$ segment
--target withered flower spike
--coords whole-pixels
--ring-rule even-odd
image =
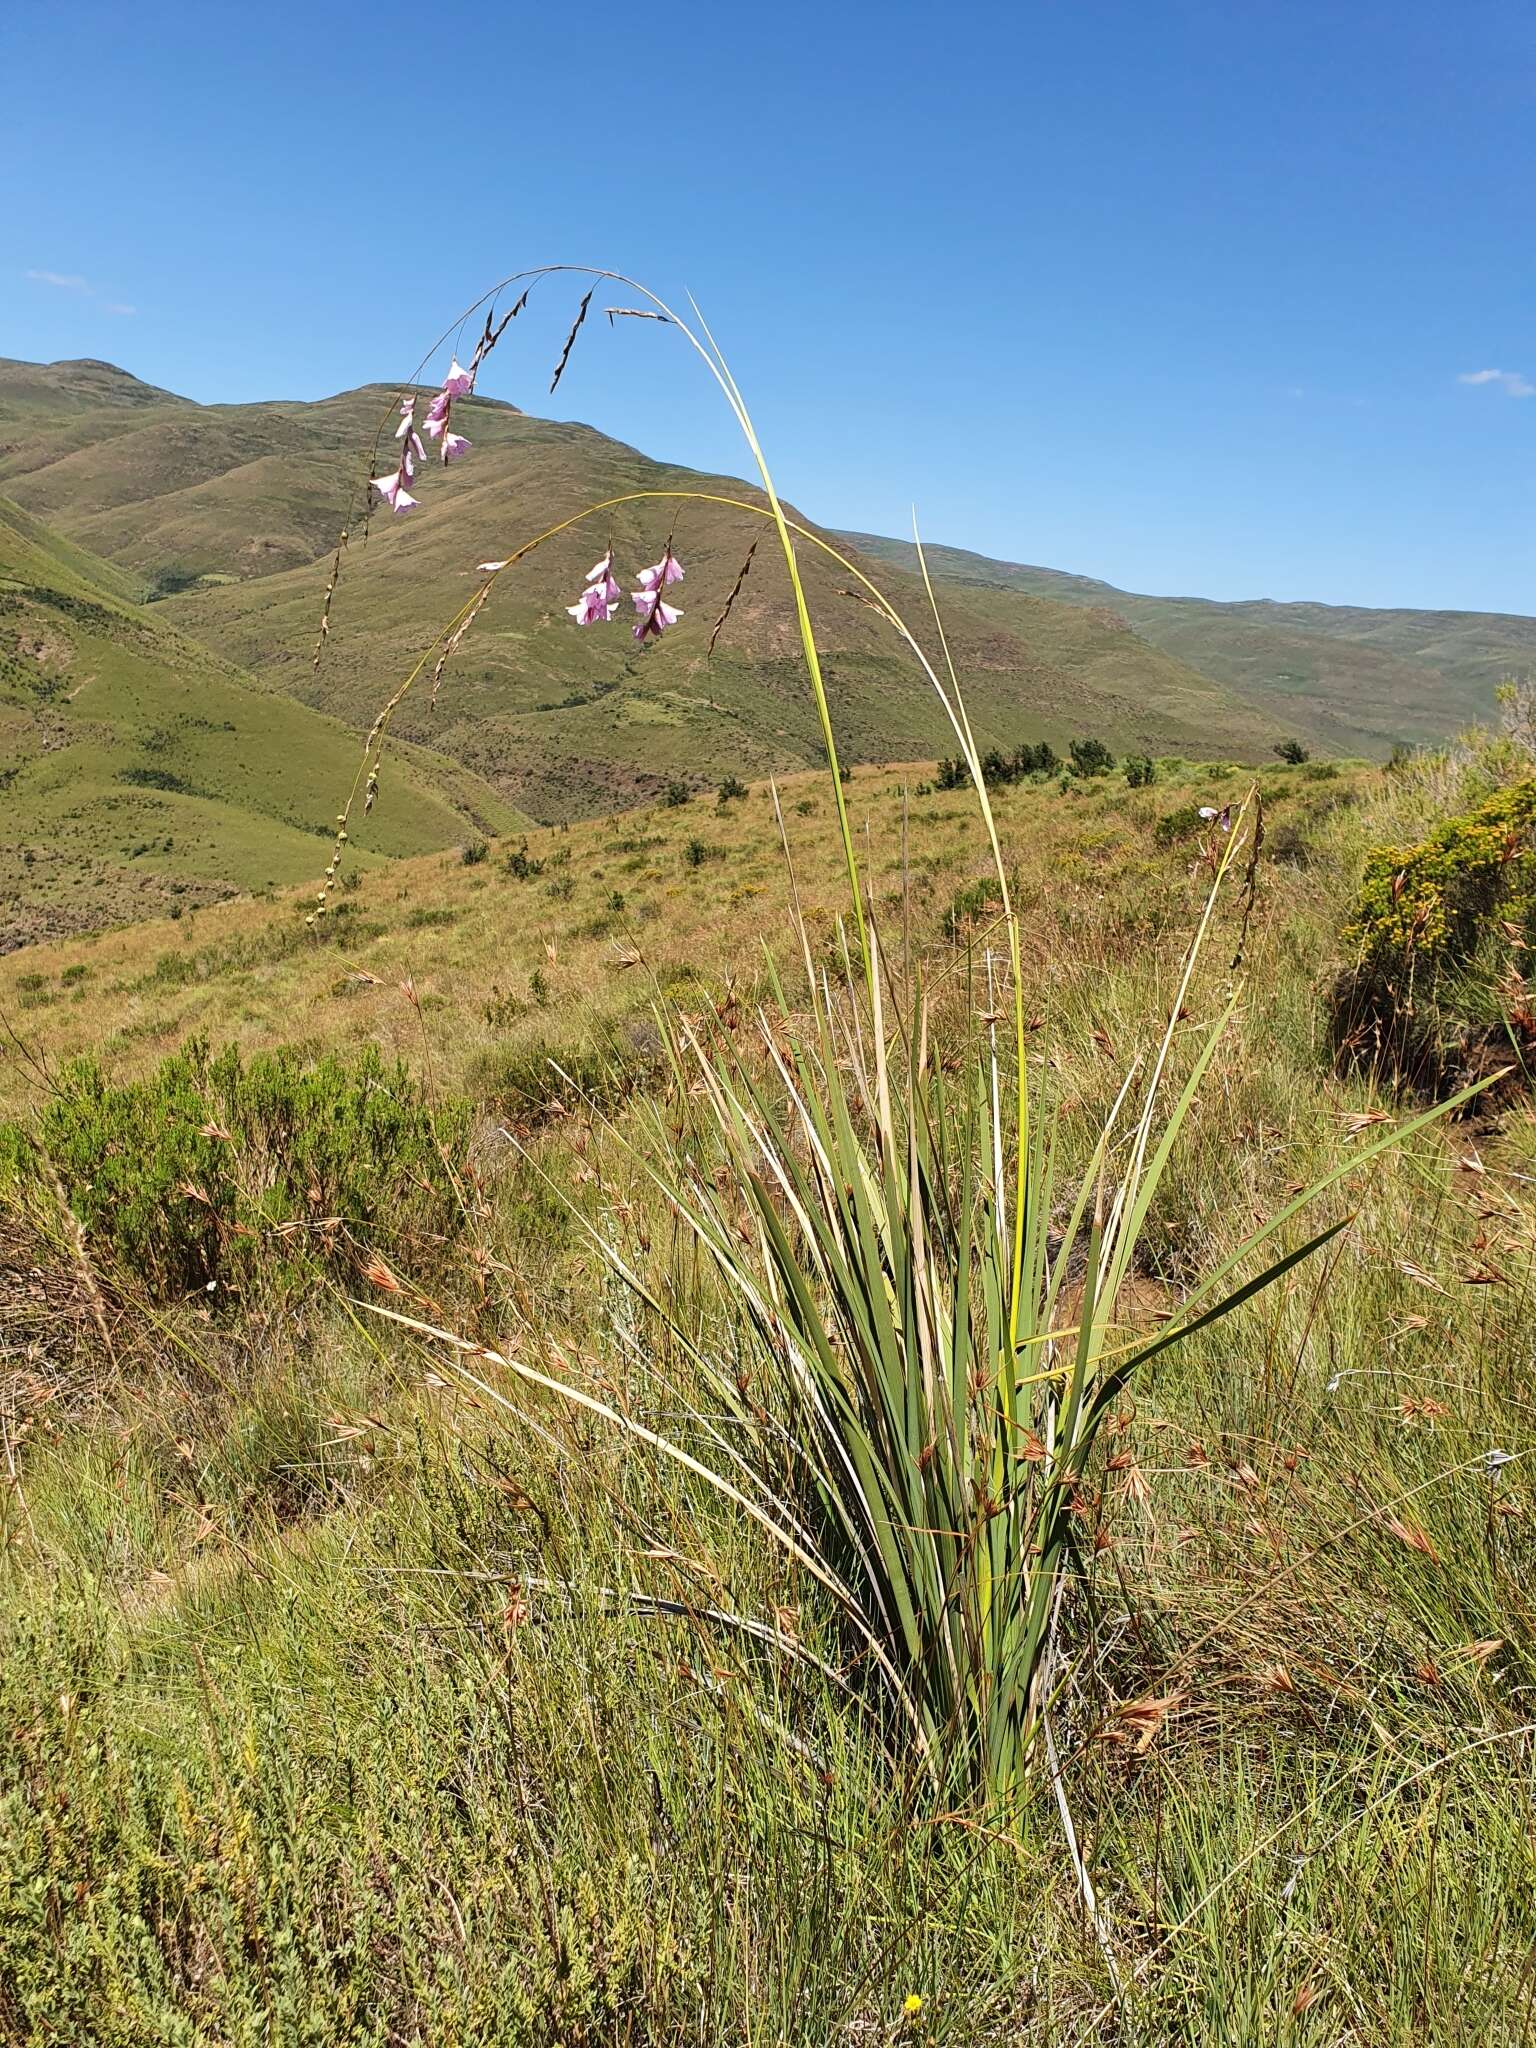
[[[710,636],[706,652],[706,659],[711,658],[720,635],[731,614],[732,609],[749,573],[758,543],[754,540],[721,613],[715,623]]]
[[[650,320],[665,324],[671,324],[670,317],[660,312],[648,309],[614,306],[603,309],[611,324],[619,317]]]
[[[324,647],[329,635],[329,622],[331,609],[341,570],[342,556],[348,542],[348,532],[344,527],[339,536],[324,597],[318,635],[313,656],[312,671],[318,672]]]
[[[551,395],[555,390],[565,371],[576,336],[585,320],[594,291],[590,288],[582,298],[576,318],[567,337],[550,386]]]
[[[468,612],[442,649],[434,669],[429,705],[435,707],[443,675],[450,659],[461,644],[490,595],[492,586],[488,581],[477,594]]]

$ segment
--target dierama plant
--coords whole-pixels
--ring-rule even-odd
[[[420,666],[456,647],[498,578],[556,534],[643,500],[731,505],[772,525],[782,554],[827,758],[848,885],[848,940],[836,980],[816,963],[803,925],[795,933],[809,997],[808,1021],[796,1030],[778,982],[755,1062],[675,1013],[661,1018],[689,1128],[680,1137],[658,1111],[642,1127],[641,1164],[718,1276],[730,1318],[750,1330],[751,1361],[689,1326],[637,1264],[594,1229],[603,1257],[692,1359],[697,1378],[680,1427],[665,1435],[578,1384],[394,1311],[378,1310],[453,1347],[460,1371],[493,1399],[505,1399],[475,1362],[485,1360],[603,1418],[726,1498],[821,1587],[837,1618],[843,1661],[818,1667],[861,1695],[890,1736],[917,1754],[943,1791],[1009,1802],[1036,1757],[1072,1653],[1066,1610],[1097,1442],[1121,1392],[1148,1359],[1234,1310],[1345,1228],[1347,1217],[1291,1242],[1291,1221],[1333,1182],[1430,1119],[1390,1132],[1280,1209],[1190,1291],[1162,1327],[1138,1335],[1122,1318],[1122,1299],[1160,1182],[1239,997],[1234,990],[1175,1091],[1170,1078],[1190,989],[1226,874],[1250,834],[1237,812],[1166,1023],[1144,1071],[1131,1070],[1086,1159],[1067,1182],[1053,1106],[1035,1098],[1028,1074],[1018,915],[979,756],[927,577],[939,660],[855,562],[785,514],[742,396],[711,336],[632,281],[597,272],[645,301],[611,313],[673,325],[707,366],[739,423],[758,470],[765,503],[689,490],[630,492],[564,519],[482,569],[488,577]],[[888,974],[848,818],[818,644],[798,564],[802,547],[830,555],[905,648],[946,711],[974,790],[1002,907],[1005,999],[975,1021],[957,1063],[935,1059],[921,986]],[[683,574],[669,538],[659,561],[636,576],[634,637],[644,645],[681,618],[662,595]],[[580,627],[610,619],[620,597],[610,545],[570,613]],[[760,1618],[713,1613],[795,1658],[811,1652]],[[364,768],[374,777],[387,717],[418,669],[376,722]]]

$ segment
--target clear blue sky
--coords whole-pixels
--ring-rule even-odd
[[[98,355],[203,401],[305,396],[405,374],[456,309],[500,273],[545,259],[595,261],[698,296],[751,399],[785,491],[822,521],[902,533],[914,500],[929,537],[1155,591],[1536,611],[1536,276],[1536,11],[1527,0],[1125,0],[980,0],[616,6],[189,4],[8,0],[0,30],[8,95],[0,161],[12,199],[0,221],[0,353],[29,358]],[[545,392],[570,292],[498,355],[487,389],[532,409],[584,418],[660,456],[741,470],[733,428],[673,337],[651,327],[591,328],[553,405]]]

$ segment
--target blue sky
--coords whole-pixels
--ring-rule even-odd
[[[1154,591],[1535,611],[1536,296],[1530,211],[1536,184],[1536,12],[1527,1],[1313,0],[1018,0],[1012,5],[811,0],[653,7],[181,5],[8,0],[0,30],[9,94],[0,168],[14,197],[0,220],[0,355],[102,356],[203,401],[309,396],[406,373],[456,310],[499,274],[540,260],[594,261],[698,297],[747,392],[785,492],[823,522],[902,533],[915,502],[928,537]],[[494,394],[593,423],[660,456],[740,471],[734,428],[674,335],[636,324],[590,328],[553,403],[548,373],[575,293],[561,290],[495,359]]]

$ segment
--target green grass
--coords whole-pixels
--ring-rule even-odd
[[[437,1069],[449,1084],[481,1087],[509,1059],[643,1030],[656,985],[715,994],[756,985],[765,946],[779,946],[786,898],[770,793],[762,784],[724,811],[697,801],[512,835],[495,843],[486,861],[466,867],[456,851],[354,870],[357,885],[333,896],[328,932],[306,931],[307,890],[189,910],[182,918],[29,948],[0,962],[0,1001],[55,1059],[103,1048],[123,1072],[139,1072],[191,1031],[257,1048],[297,1039],[330,1047],[375,1042],[415,1060],[422,1050],[422,1021],[400,990],[408,979],[427,1003]],[[1060,789],[1006,789],[995,800],[1011,834],[1025,907],[1049,914],[1051,937],[1031,984],[1042,997],[1069,960],[1074,936],[1121,924],[1140,941],[1184,929],[1197,804],[1242,796],[1243,771],[1164,760],[1152,789],[1130,792],[1119,775]],[[870,848],[876,897],[886,918],[911,913],[959,936],[958,971],[969,981],[995,924],[995,885],[985,880],[966,799],[957,793],[918,795],[932,764],[856,770],[848,792],[857,834]],[[802,893],[816,933],[831,957],[842,862],[825,844],[826,778],[804,773],[781,786]],[[1273,825],[1308,835],[1368,786],[1368,771],[1350,768],[1328,783],[1278,765],[1263,774]],[[36,1080],[25,1062],[0,1050],[0,1108],[30,1099]],[[1159,821],[1184,814],[1178,835],[1161,844]],[[1275,871],[1281,887],[1301,886],[1289,868]]]
[[[1528,2037],[1532,1914],[1532,1410],[1527,1382],[1536,1126],[1522,1101],[1379,1157],[1322,1219],[1355,1218],[1325,1258],[1155,1363],[1121,1406],[1087,1486],[1088,1561],[1070,1596],[1089,1645],[1059,1712],[1065,1788],[1121,1986],[1085,1923],[1048,1780],[1024,1788],[1007,1818],[930,1795],[837,1687],[700,1613],[760,1613],[836,1664],[837,1618],[811,1582],[711,1488],[481,1362],[515,1417],[444,1369],[441,1353],[321,1292],[277,1322],[142,1304],[130,1276],[96,1265],[110,1354],[62,1218],[1,1256],[7,1487],[0,1592],[0,2033],[21,2042],[1044,2042],[1369,2044]],[[195,1019],[248,1044],[394,1037],[432,1087],[481,1107],[482,1253],[435,1290],[458,1327],[662,1428],[694,1386],[684,1350],[617,1288],[566,1201],[665,1291],[671,1318],[728,1355],[740,1336],[718,1287],[676,1236],[632,1148],[648,1120],[677,1113],[643,1015],[657,983],[751,1054],[762,939],[782,930],[786,887],[763,790],[718,815],[700,804],[530,835],[536,877],[438,855],[367,875],[340,899],[370,936],[315,944],[293,905],[225,904],[168,926],[39,948],[0,967],[6,1009],[53,1054],[121,1032],[116,1066],[140,1069]],[[1372,772],[1265,772],[1272,828],[1289,822],[1308,857],[1261,863],[1238,1012],[1149,1215],[1131,1309],[1149,1327],[1298,1182],[1331,1171],[1406,1112],[1328,1074],[1318,1008],[1363,850],[1423,802]],[[1159,844],[1161,817],[1241,790],[1238,776],[1163,762],[1154,788],[1001,791],[998,831],[1025,922],[1031,1058],[1052,1071],[1067,1180],[1172,994],[1204,888],[1190,840]],[[945,913],[978,878],[978,837],[962,797],[908,797],[913,775],[858,773],[848,794],[888,949],[907,921],[933,991],[936,1050],[959,1044],[985,989],[986,904],[948,935]],[[541,1044],[573,1075],[555,1113],[515,1122],[527,1159],[500,1142],[481,1063]],[[784,792],[813,946],[836,958],[824,780]],[[1224,900],[1189,1021],[1212,1020],[1242,915]],[[605,1062],[629,1047],[640,1092],[601,1096]],[[615,931],[582,937],[617,885],[631,906]],[[689,974],[701,928],[725,939],[702,984]],[[37,1084],[13,1053],[6,1089],[23,1106]],[[693,837],[723,856],[686,867]],[[493,986],[519,1014],[490,1022]]]
[[[287,885],[319,874],[328,856],[327,834],[360,758],[359,742],[343,726],[255,683],[168,624],[161,606],[144,610],[126,599],[123,577],[0,499],[0,723],[5,779],[0,881],[7,903],[0,944],[202,903],[237,890]],[[491,786],[447,759],[403,748],[386,791],[358,842],[367,861],[460,842],[482,829],[509,830],[521,817]]]
[[[1533,1411],[1525,1371],[1536,1255],[1536,1120],[1524,1095],[1482,1096],[1454,1124],[1333,1065],[1327,997],[1349,955],[1348,912],[1374,845],[1407,843],[1517,769],[1518,735],[1397,774],[1332,763],[1243,771],[1161,755],[1145,772],[937,791],[931,763],[835,775],[873,733],[927,750],[933,725],[875,634],[915,652],[940,702],[951,648],[976,680],[960,751],[1014,744],[1075,659],[1072,730],[1147,670],[1122,622],[1051,605],[1029,619],[1074,657],[1016,687],[1017,592],[961,597],[933,667],[893,609],[842,611],[816,535],[791,536],[762,467],[777,532],[714,674],[673,634],[640,684],[566,686],[547,712],[516,697],[592,640],[545,630],[574,536],[498,581],[478,629],[510,635],[474,726],[516,788],[518,719],[577,717],[590,739],[526,781],[590,805],[594,763],[648,809],[383,865],[348,861],[316,925],[303,895],[228,903],[0,963],[5,1124],[0,1142],[0,2031],[19,2042],[908,2043],[1384,2043],[1530,2035]],[[261,408],[205,415],[98,366],[11,370],[24,409],[57,401],[21,467],[54,516],[84,477],[94,520],[196,526],[205,582],[153,612],[187,620],[285,581],[216,552],[326,451],[325,435],[263,455]],[[334,620],[402,666],[488,548],[472,481],[473,550],[428,515],[356,542]],[[479,476],[558,519],[588,457],[600,492],[657,485],[633,452],[486,408]],[[826,770],[717,805],[666,800],[671,782],[706,777],[735,661],[757,770],[826,755]],[[755,517],[717,504],[684,549],[695,626]],[[149,748],[122,785],[135,800],[196,800],[187,755]],[[162,1064],[189,1030],[241,1047],[244,1062]],[[788,568],[795,621],[777,621],[770,557]],[[697,342],[746,435],[757,443],[728,372]],[[132,1089],[57,1069],[76,1050]],[[364,671],[321,667],[340,701]]]

